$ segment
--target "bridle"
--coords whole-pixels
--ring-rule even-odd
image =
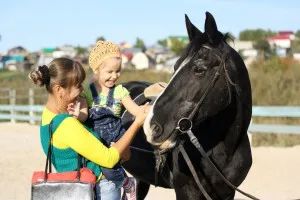
[[[228,105],[231,101],[231,94],[230,87],[229,83],[233,82],[230,80],[226,70],[226,59],[223,59],[223,56],[216,52],[211,48],[207,46],[203,46],[203,47],[213,51],[213,52],[217,57],[221,58],[221,62],[216,71],[212,80],[210,81],[201,98],[194,108],[190,115],[188,117],[184,117],[179,120],[173,132],[176,131],[180,134],[184,134],[186,133],[189,137],[192,143],[198,150],[202,156],[202,157],[206,159],[210,165],[218,174],[224,181],[228,186],[246,196],[255,200],[259,199],[239,189],[230,182],[219,170],[208,156],[196,137],[194,135],[192,131],[193,125],[192,121],[196,113],[200,107],[207,96],[209,92],[214,86],[220,75],[222,69],[224,69],[224,73],[226,77],[226,81],[228,89],[229,94],[229,98]],[[182,142],[178,146],[179,150],[183,156],[196,182],[200,190],[207,200],[213,200],[206,191],[199,179],[196,171],[193,166],[191,161],[188,156],[184,148]]]

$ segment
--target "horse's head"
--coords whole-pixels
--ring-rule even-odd
[[[153,105],[152,109],[145,121],[144,129],[148,142],[158,146],[162,149],[174,147],[178,131],[175,131],[178,126],[179,121],[183,118],[188,118],[195,124],[199,123],[204,120],[218,113],[230,104],[234,94],[238,88],[236,85],[238,81],[237,75],[238,71],[247,71],[242,59],[237,52],[232,49],[226,42],[227,36],[218,31],[216,23],[213,17],[210,13],[206,12],[205,29],[204,34],[194,26],[186,15],[186,26],[190,42],[182,55],[175,64],[174,69],[175,72],[169,83],[163,92],[156,100]],[[183,127],[190,125],[183,122],[180,126],[184,129],[190,127]],[[248,73],[240,76],[246,75],[248,79]]]

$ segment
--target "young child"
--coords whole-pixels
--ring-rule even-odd
[[[77,104],[77,109],[74,109],[74,105],[70,106],[69,113],[72,114],[82,122],[87,121],[93,128],[96,133],[98,133],[103,143],[109,146],[114,142],[115,142],[124,134],[125,130],[122,126],[121,118],[120,117],[122,104],[135,117],[141,108],[132,100],[129,94],[129,91],[121,85],[116,85],[116,82],[121,74],[121,63],[122,61],[119,47],[113,43],[105,41],[98,41],[90,53],[89,64],[94,73],[94,81],[89,86],[89,88],[84,91],[83,96],[86,100],[86,102],[80,99],[81,105]],[[136,183],[134,177],[127,177],[123,168],[118,163],[113,169],[102,168],[103,175],[110,181],[123,182],[123,187],[125,192],[128,193],[129,199],[136,199]],[[80,106],[80,112],[78,112],[78,106]]]

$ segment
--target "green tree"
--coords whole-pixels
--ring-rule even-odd
[[[167,47],[167,40],[165,39],[161,39],[163,40],[158,40],[157,43],[158,44],[164,47]]]
[[[254,43],[253,47],[258,50],[259,54],[262,59],[270,57],[273,57],[275,53],[272,50],[267,40],[261,39],[259,40],[258,40]]]
[[[140,48],[144,53],[146,50],[145,44],[143,40],[139,38],[138,39],[137,37],[136,42],[134,46],[134,47]]]
[[[291,53],[300,53],[300,38],[297,40],[291,40]]]
[[[249,41],[260,41],[265,39],[269,37],[277,35],[277,32],[274,32],[270,30],[257,29],[253,30],[247,29],[245,30],[240,32],[239,37],[240,40]]]
[[[299,40],[300,38],[300,30],[297,30],[295,34],[295,35]]]
[[[101,36],[97,38],[96,41],[96,42],[100,40],[102,41],[106,41],[106,39],[102,36]]]
[[[172,41],[170,41],[171,43],[170,50],[174,52],[177,56],[181,55],[187,44],[185,43],[187,42],[185,42],[174,37],[169,39]]]
[[[83,56],[88,52],[87,48],[82,47],[78,45],[79,46],[75,47],[76,51],[76,56],[82,56],[83,54]]]

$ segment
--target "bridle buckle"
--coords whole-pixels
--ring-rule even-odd
[[[180,131],[182,133],[186,133],[190,130],[191,130],[193,125],[191,120],[188,118],[182,118],[178,121],[176,129]]]

